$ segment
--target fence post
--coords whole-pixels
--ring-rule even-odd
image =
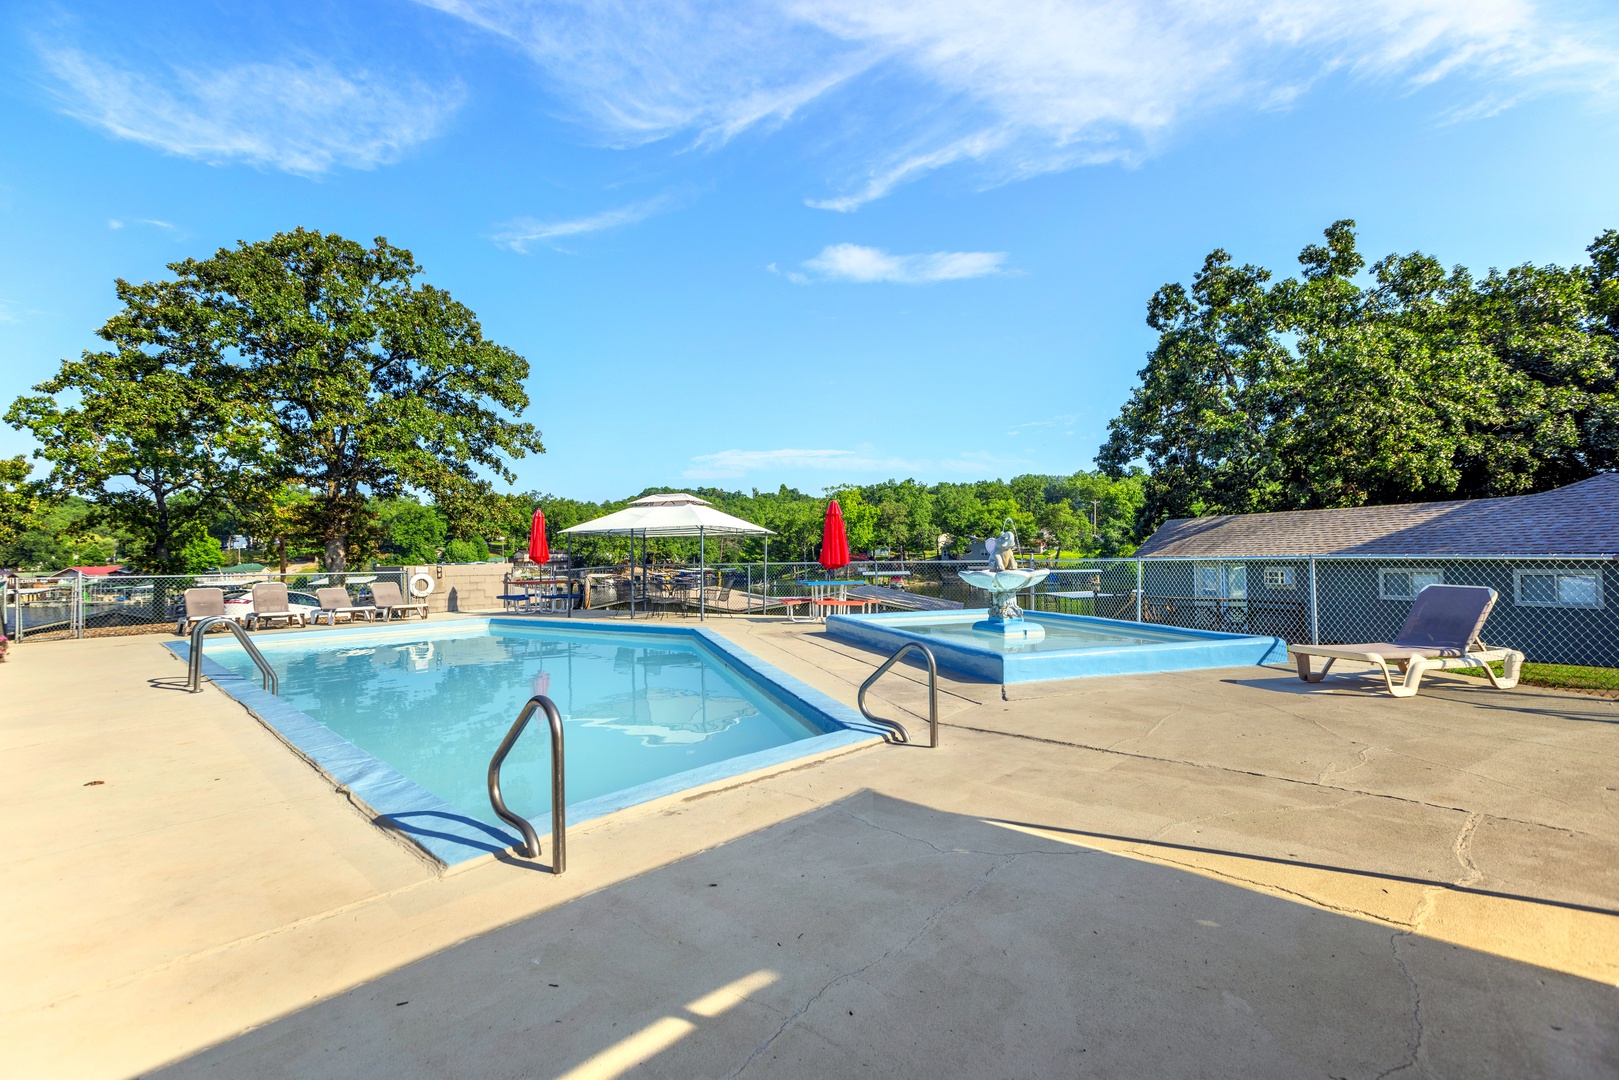
[[[74,620],[74,637],[81,640],[84,635],[84,575],[80,573],[75,576],[74,589],[73,616]]]
[[[1320,645],[1317,588],[1317,562],[1316,557],[1312,555],[1309,560],[1310,591],[1309,595],[1310,607],[1310,622],[1311,644]]]
[[[1142,623],[1143,611],[1144,562],[1141,558],[1137,558],[1137,577],[1135,602],[1136,612],[1135,622]]]
[[[747,574],[747,613],[751,615],[752,611],[752,564],[746,564]]]

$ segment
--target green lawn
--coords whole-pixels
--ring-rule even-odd
[[[1604,692],[1619,697],[1619,668],[1614,668],[1532,663],[1526,662],[1522,667],[1520,681],[1525,684],[1545,687]],[[1483,672],[1477,669],[1455,668],[1446,673],[1483,678]],[[1492,666],[1498,675],[1502,674],[1503,665],[1498,663]]]

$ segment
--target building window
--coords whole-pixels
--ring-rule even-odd
[[[1414,600],[1420,591],[1429,585],[1443,583],[1443,576],[1440,570],[1434,569],[1400,569],[1384,568],[1379,570],[1379,598],[1387,600]]]
[[[1515,570],[1514,574],[1515,602],[1519,606],[1592,608],[1599,609],[1603,607],[1600,572],[1573,572],[1546,570]]]
[[[1195,593],[1198,598],[1219,598],[1246,599],[1246,565],[1241,563],[1199,563],[1195,569]]]
[[[1290,567],[1267,567],[1264,571],[1264,583],[1267,588],[1274,589],[1294,589],[1294,569]]]

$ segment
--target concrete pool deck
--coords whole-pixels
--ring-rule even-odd
[[[570,831],[570,872],[556,879],[517,859],[484,860],[449,875],[389,834],[217,689],[180,693],[183,669],[154,637],[22,645],[0,670],[8,859],[0,902],[6,981],[0,1012],[0,1065],[8,1076],[230,1076],[1218,1075],[1601,1075],[1619,1071],[1619,702],[1523,687],[1507,692],[1451,677],[1399,702],[1352,678],[1308,686],[1278,667],[1128,676],[1018,689],[944,679],[941,749],[877,746],[654,803]],[[845,704],[880,657],[777,620],[717,619],[708,626]],[[918,729],[924,694],[915,669],[899,669],[873,692],[873,707]]]

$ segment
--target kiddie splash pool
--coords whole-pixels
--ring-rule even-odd
[[[255,642],[279,676],[280,697],[261,691],[257,671],[243,649],[228,639],[208,639],[203,671],[333,778],[441,861],[451,864],[512,846],[522,839],[493,813],[485,783],[490,759],[529,696],[544,693],[563,715],[569,824],[713,781],[876,738],[879,733],[852,711],[704,629],[692,627],[583,627],[576,622],[489,618],[371,628],[338,628],[255,637]],[[505,802],[545,836],[550,828],[550,742],[543,723],[526,731],[502,768]],[[189,644],[172,643],[169,648],[187,657]]]
[[[828,636],[889,653],[912,640],[928,645],[943,669],[990,682],[1008,684],[1098,676],[1243,666],[1287,661],[1286,641],[1276,637],[1162,627],[1094,617],[1025,612],[1023,618],[1043,628],[1044,638],[1031,644],[973,630],[973,624],[986,618],[983,610],[968,609],[959,613],[907,612],[870,615],[830,615],[825,622]]]

